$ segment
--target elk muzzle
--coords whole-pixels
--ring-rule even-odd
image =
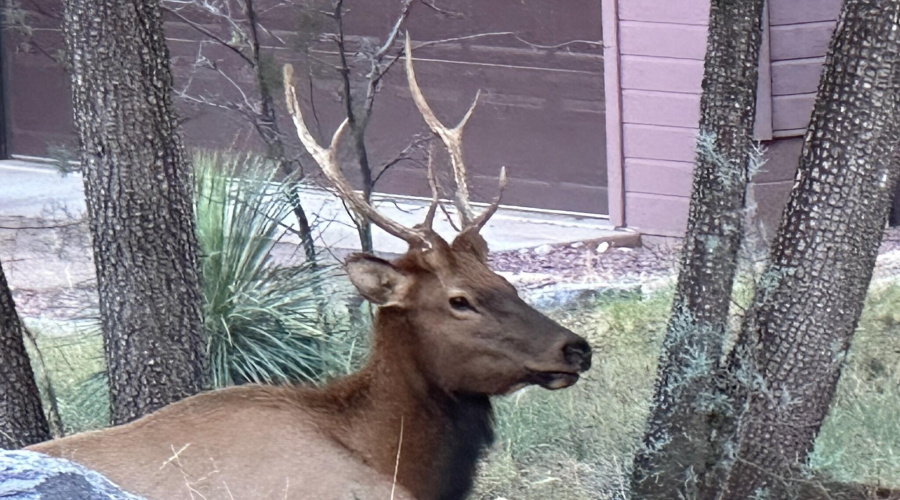
[[[580,374],[585,372],[591,367],[592,349],[585,339],[570,332],[566,332],[566,339],[556,348],[564,361],[564,369],[547,370],[543,369],[532,369],[531,383],[539,385],[545,389],[554,390],[566,388],[575,384],[580,379]]]

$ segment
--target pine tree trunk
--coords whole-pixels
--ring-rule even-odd
[[[703,498],[742,499],[764,494],[769,498],[790,498],[834,395],[841,369],[860,316],[900,172],[895,163],[900,132],[900,0],[847,0],[830,50],[793,190],[770,254],[770,262],[757,287],[755,298],[730,361],[731,387],[738,421],[722,448],[724,458],[719,475],[710,483],[714,493]]]
[[[676,292],[661,359],[654,402],[642,449],[635,458],[631,485],[636,499],[676,499],[679,492],[689,499],[696,486],[692,479],[709,467],[709,421],[716,411],[707,401],[721,355],[739,249],[742,237],[742,223],[755,112],[759,51],[764,0],[712,0],[701,104],[700,140],[697,153],[688,223]]]
[[[158,0],[66,0],[65,35],[72,66],[73,105],[81,145],[86,197],[97,273],[100,309],[110,384],[112,423],[122,424],[202,390],[206,384],[206,351],[202,317],[202,300],[192,198],[192,181],[177,126],[172,99],[172,79]]]
[[[0,449],[16,449],[47,440],[51,438],[48,422],[43,411],[39,392],[24,342],[22,325],[16,311],[12,295],[1,265],[0,268]]]

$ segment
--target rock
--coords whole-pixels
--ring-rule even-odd
[[[581,241],[577,242],[576,242],[570,245],[571,248],[576,249],[580,248],[584,246],[584,242],[579,242]]]
[[[630,283],[626,284],[564,284],[556,283],[537,289],[528,291],[524,295],[526,300],[535,307],[541,310],[575,310],[589,303],[605,300],[611,300],[617,298],[641,298],[641,288],[639,284]]]
[[[0,499],[5,500],[142,500],[140,497],[124,492],[103,476],[67,460],[47,456],[36,452],[0,450]]]
[[[544,256],[548,255],[553,252],[553,246],[552,246],[548,244],[544,244],[539,246],[534,249],[534,253],[538,255]]]
[[[600,242],[596,249],[598,253],[605,253],[610,247],[610,243],[606,241]]]

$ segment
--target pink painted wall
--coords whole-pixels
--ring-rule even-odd
[[[841,0],[770,0],[769,27],[771,58],[772,119],[773,137],[794,137],[804,133],[809,121],[826,53],[842,4]]]
[[[621,116],[607,115],[611,200],[616,199],[612,191],[619,187],[622,193],[621,220],[613,221],[652,235],[682,236],[685,228],[691,185],[708,20],[709,0],[609,0],[604,9],[604,17],[615,16],[615,37],[607,36],[606,66],[617,65],[616,78],[612,80],[608,69],[606,87],[608,107],[618,104]],[[794,137],[803,134],[808,123],[823,62],[842,0],[769,0],[760,75],[760,97],[757,133],[760,139],[776,139],[769,144],[776,149],[768,170],[757,178],[753,190],[757,200],[763,200],[775,219],[796,165]],[[618,169],[622,186],[613,185],[613,170]],[[612,23],[605,18],[605,27]]]
[[[616,6],[618,35],[615,40],[620,71],[617,96],[611,96],[607,80],[607,103],[617,99],[621,107],[621,118],[618,124],[607,123],[607,127],[621,134],[620,140],[624,224],[638,229],[646,234],[680,236],[684,232],[691,182],[696,134],[699,116],[699,101],[705,51],[709,5],[708,0],[608,0]]]

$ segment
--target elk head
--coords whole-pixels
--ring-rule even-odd
[[[380,213],[351,187],[343,175],[335,152],[349,123],[345,120],[335,133],[328,149],[320,146],[306,127],[292,83],[292,67],[285,65],[284,76],[287,103],[300,139],[345,202],[360,216],[409,244],[408,252],[393,263],[368,254],[356,254],[347,259],[346,266],[350,279],[363,296],[380,307],[379,318],[389,317],[402,326],[404,338],[391,340],[415,346],[417,368],[430,383],[450,393],[504,394],[532,383],[554,390],[570,386],[590,367],[591,349],[584,339],[556,323],[524,302],[510,283],[487,267],[488,246],[479,232],[498,207],[506,176],[505,169],[501,171],[499,193],[491,205],[479,216],[474,213],[469,202],[461,139],[463,128],[474,110],[478,97],[458,125],[449,129],[439,121],[425,100],[417,83],[412,63],[410,42],[407,34],[405,52],[408,81],[414,100],[429,127],[448,149],[457,189],[455,199],[461,230],[452,243],[448,243],[431,228],[440,200],[430,159],[428,171],[433,197],[424,222],[412,228],[405,227]],[[377,337],[390,334],[376,330],[376,345],[387,341]]]

